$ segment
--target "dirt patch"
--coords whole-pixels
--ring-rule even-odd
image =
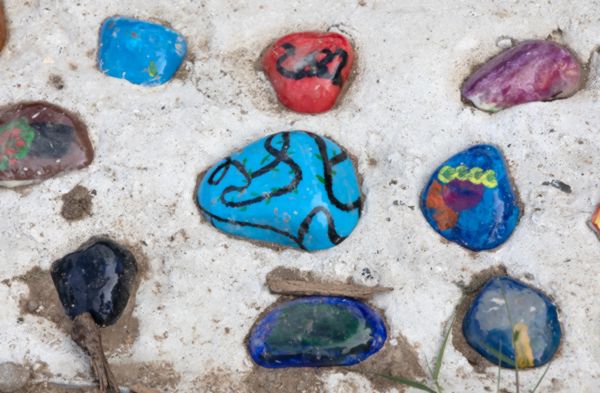
[[[160,392],[168,390],[174,390],[179,384],[182,376],[176,372],[172,364],[168,362],[151,362],[141,363],[134,363],[115,365],[111,367],[114,374],[119,385],[132,387],[138,385],[134,390],[139,393],[146,393],[150,388]]]
[[[93,191],[92,193],[85,187],[77,184],[72,190],[62,196],[63,205],[61,211],[61,216],[68,221],[73,221],[80,220],[91,215],[93,202],[92,204]]]
[[[23,282],[28,286],[29,294],[20,300],[21,313],[33,315],[44,318],[52,322],[70,338],[73,323],[65,314],[49,271],[35,267],[23,275],[13,278],[13,280]],[[142,279],[147,277],[147,260],[139,247],[124,245],[135,255],[138,271],[127,306],[116,324],[101,329],[103,346],[107,355],[128,350],[133,345],[139,334],[139,320],[132,315],[136,302],[137,290]]]
[[[464,355],[467,360],[473,367],[476,372],[484,374],[487,367],[493,365],[484,358],[469,345],[464,337],[462,330],[462,322],[471,304],[481,288],[493,277],[498,276],[507,275],[507,270],[505,266],[501,265],[486,269],[473,275],[469,283],[460,282],[456,284],[463,290],[463,297],[456,309],[455,316],[455,321],[452,331],[452,343],[455,348]]]
[[[65,86],[65,83],[63,78],[59,75],[55,74],[51,74],[49,77],[48,83],[53,87],[58,90],[62,90]]]

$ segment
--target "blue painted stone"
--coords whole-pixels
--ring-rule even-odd
[[[353,231],[359,220],[362,205],[359,184],[352,161],[341,147],[329,139],[304,131],[293,131],[274,134],[259,140],[219,162],[205,173],[197,190],[197,202],[206,219],[218,229],[229,234],[259,241],[300,248],[311,251],[330,248],[340,243]]]
[[[249,336],[248,347],[253,360],[260,366],[268,368],[346,366],[359,363],[380,350],[383,346],[387,337],[385,325],[381,317],[367,305],[355,300],[339,297],[314,296],[297,299],[277,306],[254,326]]]
[[[518,223],[521,214],[515,190],[510,179],[505,161],[501,153],[496,147],[489,145],[477,145],[455,155],[437,168],[421,195],[420,207],[425,217],[431,226],[445,238],[473,251],[478,251],[496,248],[508,239]]]
[[[492,279],[484,286],[474,300],[464,318],[463,325],[463,333],[468,343],[479,353],[495,365],[501,364],[502,367],[515,368],[515,364],[521,369],[539,367],[550,361],[558,349],[561,338],[561,331],[556,307],[548,297],[539,291],[507,276],[500,276]]]
[[[112,325],[117,321],[127,304],[137,272],[137,266],[134,256],[127,249],[108,239],[92,239],[77,250],[54,262],[51,269],[51,275],[61,301],[67,315],[72,319],[84,313],[90,313],[97,324],[101,326]]]
[[[186,54],[187,45],[184,37],[175,31],[159,24],[125,17],[112,17],[105,20],[100,30],[99,47],[97,59],[99,69],[104,73],[113,77],[125,79],[131,83],[143,85],[160,85],[170,80],[179,68]]]

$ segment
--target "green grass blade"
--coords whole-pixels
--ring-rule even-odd
[[[502,353],[486,345],[484,345],[485,349],[495,356],[502,362],[507,364],[512,367],[516,366],[514,361]]]
[[[497,384],[497,392],[495,393],[500,393],[501,372],[502,367],[501,366],[502,361],[499,358],[498,365]],[[497,352],[501,353],[501,351],[502,345],[500,341],[499,346],[499,351]]]
[[[453,327],[455,320],[455,315],[453,315],[451,321],[450,325],[447,330],[445,334],[443,342],[438,353],[434,367],[433,376],[433,380],[437,384],[442,365],[442,363],[446,347]]]
[[[425,385],[419,382],[400,377],[398,377],[382,374],[374,374],[378,376],[403,385],[411,387],[430,393],[437,393],[437,392]]]
[[[550,367],[551,362],[549,362],[542,375],[534,387],[530,392],[531,393],[535,393],[535,392],[538,388],[544,379]]]

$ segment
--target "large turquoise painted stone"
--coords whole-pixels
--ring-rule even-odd
[[[170,80],[179,68],[186,54],[187,46],[185,39],[182,35],[175,31],[159,24],[125,17],[118,16],[106,19],[100,28],[99,46],[97,60],[99,69],[107,75],[117,78],[122,78],[134,84],[147,85],[160,85]]]
[[[420,204],[422,212],[431,226],[445,238],[473,251],[478,251],[496,248],[508,239],[518,224],[521,212],[514,187],[513,188],[506,164],[501,152],[496,147],[489,145],[477,145],[455,155],[438,167],[422,193]]]
[[[503,367],[524,369],[541,366],[550,361],[559,348],[561,337],[561,330],[556,307],[548,297],[539,291],[507,276],[500,276],[492,279],[483,287],[472,303],[463,320],[463,333],[466,340],[475,350],[495,365],[499,364]]]
[[[221,231],[244,238],[312,251],[330,248],[342,242],[353,231],[359,220],[362,204],[358,179],[351,159],[343,148],[329,139],[304,131],[292,131],[274,134],[257,141],[217,163],[204,174],[197,189],[197,200],[199,207],[209,222]]]
[[[380,350],[386,341],[387,335],[385,324],[380,316],[366,304],[348,298],[315,296],[297,299],[277,306],[253,327],[248,340],[248,348],[253,359],[258,365],[268,368],[337,366],[345,366],[359,363]]]

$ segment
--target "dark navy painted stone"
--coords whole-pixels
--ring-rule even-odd
[[[157,85],[162,84],[170,80],[179,68],[186,54],[187,45],[184,37],[175,31],[159,24],[125,17],[112,17],[105,20],[100,30],[99,47],[97,58],[99,69],[104,73],[113,77],[125,79],[134,84],[149,85]]]
[[[103,239],[99,240],[92,240],[82,246],[79,250],[64,257],[54,262],[51,271],[52,278],[66,313],[72,319],[84,313],[89,312],[98,325],[105,326],[114,324],[120,316],[127,304],[137,272],[137,266],[134,256],[125,248],[110,240]]]
[[[249,337],[248,345],[251,356],[258,365],[268,368],[340,366],[357,364],[379,351],[383,346],[387,337],[385,325],[381,317],[366,304],[348,298],[315,296],[297,299],[277,306],[254,326]]]
[[[219,162],[205,173],[199,184],[197,195],[198,204],[205,217],[217,228],[226,233],[255,240],[310,250],[319,250],[332,247],[340,243],[353,231],[359,220],[362,206],[358,180],[352,161],[342,147],[327,138],[303,131],[291,131],[278,133],[259,140]]]
[[[474,300],[464,318],[463,325],[463,333],[468,343],[479,353],[495,365],[501,364],[502,367],[515,368],[515,364],[521,369],[541,366],[550,361],[558,349],[561,338],[561,331],[556,307],[548,297],[539,291],[507,276],[492,278],[481,290]]]
[[[508,239],[518,223],[521,214],[515,190],[510,179],[505,161],[501,153],[496,147],[489,145],[476,145],[452,157],[437,168],[421,195],[421,208],[425,217],[432,227],[445,238],[471,250],[478,251],[496,248]]]

